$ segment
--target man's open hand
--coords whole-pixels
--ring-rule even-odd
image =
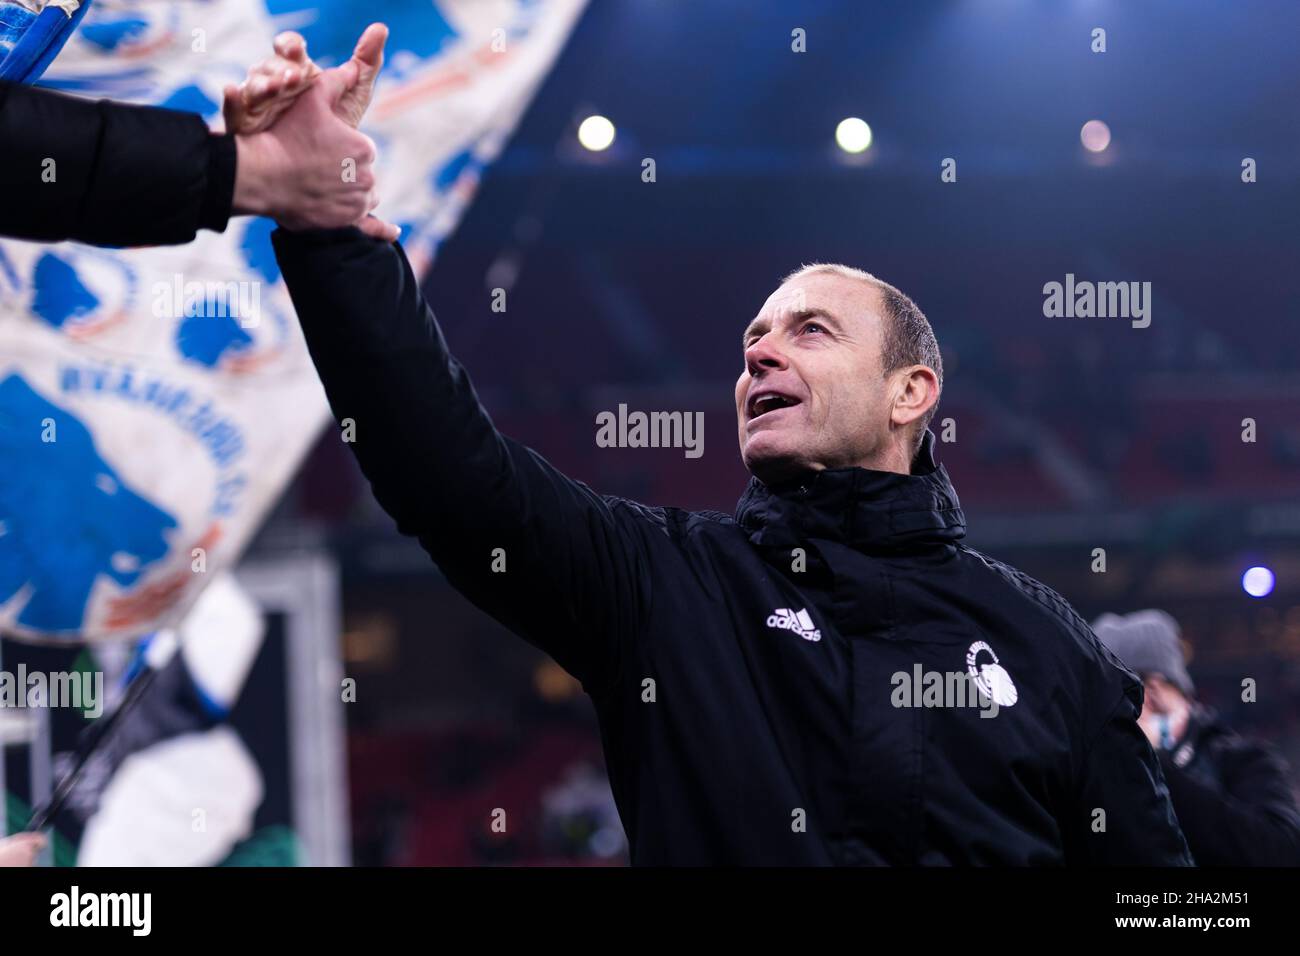
[[[393,241],[401,231],[369,215],[378,203],[373,166],[376,156],[375,143],[356,129],[373,95],[374,84],[382,63],[387,27],[373,23],[362,35],[349,61],[334,69],[322,71],[307,58],[305,41],[296,33],[283,33],[276,39],[276,56],[253,70],[242,88],[229,87],[223,108],[228,122],[260,131],[235,137],[239,152],[234,204],[237,211],[271,216],[289,229],[330,228],[354,224],[370,236]]]
[[[229,85],[224,89],[223,114],[227,133],[256,133],[268,128],[315,80],[323,71],[307,54],[306,39],[294,31],[285,31],[276,36],[273,45],[275,55],[250,69],[244,82],[240,86]],[[359,39],[350,61],[358,66],[358,83],[337,104],[337,114],[354,128],[358,127],[373,95],[374,85],[383,64],[383,54],[388,32],[384,23],[370,24]]]

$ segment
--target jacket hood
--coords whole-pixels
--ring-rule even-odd
[[[921,550],[938,545],[952,544],[965,536],[965,518],[946,470],[934,460],[934,433],[927,429],[909,475],[854,467],[814,471],[776,487],[752,477],[737,506],[736,521],[755,545],[765,547],[788,547],[810,538],[834,540],[864,552],[887,552]]]

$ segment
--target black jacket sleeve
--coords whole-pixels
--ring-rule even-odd
[[[1187,842],[1179,825],[1158,760],[1136,720],[1141,711],[1141,687],[1128,687],[1108,715],[1084,757],[1078,800],[1073,813],[1072,833],[1067,834],[1072,863],[1118,866],[1193,866]]]
[[[1233,735],[1214,748],[1212,755],[1222,782],[1222,790],[1208,785],[1175,765],[1171,755],[1178,751],[1161,751],[1161,762],[1180,822],[1195,850],[1199,866],[1300,866],[1300,814],[1289,786],[1286,765],[1266,747]]]
[[[451,355],[400,246],[370,239],[353,228],[296,233],[277,229],[271,240],[335,418],[351,447],[378,500],[404,534],[417,536],[455,588],[486,612],[552,656],[595,696],[613,682],[642,623],[651,597],[645,545],[656,527],[637,504],[600,496],[557,471],[538,454],[500,434],[481,405],[463,367]]]
[[[0,209],[0,234],[25,239],[48,241],[75,240],[93,244],[123,246],[175,244],[190,242],[201,227],[222,232],[230,215],[236,168],[236,150],[233,137],[212,134],[198,115],[171,110],[82,99],[0,81],[0,180],[8,188]]]

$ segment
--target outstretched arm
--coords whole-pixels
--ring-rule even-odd
[[[198,115],[164,109],[87,100],[0,81],[0,181],[8,186],[0,211],[0,234],[25,239],[55,241],[68,239],[107,245],[175,244],[191,241],[199,228],[224,230],[230,213],[236,173],[237,149],[234,136],[213,135]]]
[[[336,420],[353,426],[351,446],[379,501],[403,533],[416,536],[454,586],[485,611],[551,655],[595,694],[614,681],[650,604],[650,580],[645,553],[650,537],[659,533],[649,509],[599,495],[556,470],[538,454],[500,434],[480,404],[465,370],[450,353],[401,247],[346,230],[297,234],[279,229],[272,236],[276,254]]]
[[[358,224],[369,234],[395,238],[396,229],[367,215],[378,202],[373,176],[374,144],[356,129],[380,66],[386,29],[377,23],[364,33],[353,57],[339,68],[323,72],[307,58],[304,40],[289,32],[276,38],[276,56],[251,70],[246,84],[225,90],[226,135],[213,134],[196,114],[151,107],[92,101],[0,81],[0,180],[11,186],[0,209],[0,235],[43,241],[73,240],[111,246],[179,244],[193,240],[198,229],[224,230],[231,215],[266,215],[299,228],[327,228]],[[343,160],[351,160],[356,176],[342,176]]]

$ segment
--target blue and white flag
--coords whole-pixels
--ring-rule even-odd
[[[70,641],[132,637],[176,624],[214,573],[233,564],[328,419],[327,408],[269,244],[271,221],[235,218],[223,234],[204,233],[188,246],[124,250],[0,241],[0,628],[21,637]],[[345,60],[366,24],[380,18],[391,27],[385,65],[363,130],[379,144],[382,203],[376,214],[403,227],[403,242],[416,268],[425,269],[473,196],[481,169],[497,155],[570,33],[587,0],[391,0],[382,5],[352,0],[97,0],[42,82],[65,91],[191,110],[218,124],[221,89],[270,54],[273,35],[288,28],[304,34],[311,56],[325,68]]]
[[[0,79],[15,82],[32,83],[59,52],[87,11],[90,0],[0,0]]]

